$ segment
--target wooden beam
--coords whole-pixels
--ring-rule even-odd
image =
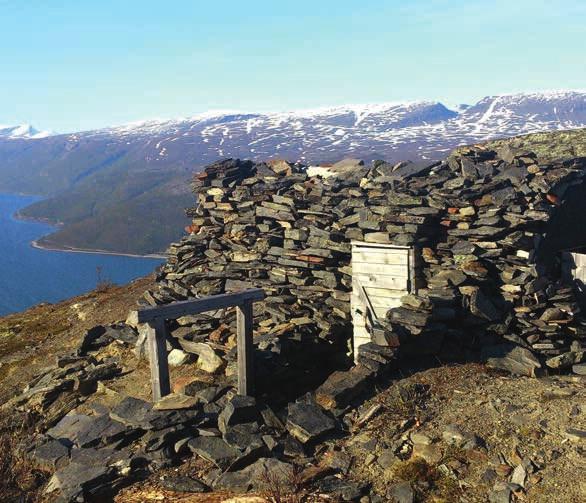
[[[152,392],[154,402],[159,400],[170,393],[170,381],[168,364],[166,346],[166,329],[164,319],[160,318],[149,321],[147,331],[147,341],[150,361]]]
[[[253,305],[252,301],[249,301],[237,306],[237,352],[238,374],[238,394],[248,396],[252,396],[254,392],[253,342]]]
[[[193,315],[213,310],[226,308],[264,299],[265,295],[263,289],[251,289],[240,292],[223,294],[202,298],[177,302],[165,305],[147,308],[139,310],[137,314],[137,319],[138,323],[147,323],[156,319],[174,319],[186,315]]]

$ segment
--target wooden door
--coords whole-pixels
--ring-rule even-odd
[[[353,344],[355,355],[357,347],[372,340],[366,325],[366,319],[365,314],[367,310],[361,290],[366,294],[377,318],[384,318],[389,309],[400,305],[400,298],[411,291],[413,283],[414,256],[412,247],[358,242],[352,242],[352,266],[353,288],[351,300],[351,308],[353,323]]]

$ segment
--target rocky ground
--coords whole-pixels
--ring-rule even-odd
[[[578,503],[586,499],[586,483],[582,477],[586,466],[586,440],[575,431],[586,427],[586,381],[580,377],[551,376],[539,379],[499,375],[475,364],[444,366],[418,372],[392,383],[352,414],[355,419],[369,411],[376,410],[375,415],[361,427],[355,427],[348,437],[331,441],[323,447],[322,466],[336,467],[340,476],[371,488],[370,501],[395,501],[460,502],[504,502],[508,501]],[[195,502],[216,500],[212,495],[189,495],[166,490],[163,475],[157,473],[148,480],[124,489],[116,498],[116,503],[132,503],[143,501]],[[333,501],[326,495],[305,493],[301,501]],[[180,473],[198,476],[201,466],[187,464],[179,469]],[[216,501],[223,501],[224,495],[219,494]]]
[[[210,458],[205,446],[192,446],[180,464],[169,463],[131,483],[129,479],[107,498],[92,500],[122,503],[155,502],[243,502],[281,501],[300,502],[353,500],[367,502],[388,501],[409,502],[582,502],[586,496],[586,486],[582,475],[586,466],[586,377],[551,375],[539,379],[504,375],[477,364],[443,365],[418,371],[406,368],[377,383],[356,401],[357,406],[325,412],[336,428],[317,442],[286,444],[288,465],[274,461],[267,471],[265,457],[254,463],[255,469],[240,470],[253,490],[245,497],[237,494],[242,481],[233,476],[223,488],[210,489],[219,460]],[[15,395],[43,367],[49,366],[55,359],[87,341],[87,332],[72,327],[108,324],[123,320],[149,280],[142,280],[130,286],[92,293],[55,306],[43,306],[0,320],[1,327],[11,326],[20,341],[27,332],[30,348],[17,349],[17,344],[4,344],[3,363],[7,371],[1,377],[7,394]],[[132,424],[138,414],[124,415],[119,404],[129,396],[149,400],[148,366],[137,357],[132,347],[116,339],[95,350],[86,347],[93,362],[85,365],[75,382],[91,383],[89,368],[104,377],[91,392],[65,394],[47,409],[46,417],[76,395],[75,414],[94,417],[107,408],[125,424]],[[3,501],[59,501],[59,494],[42,492],[60,462],[50,455],[44,462],[7,467],[21,477],[15,484],[22,484],[20,493],[3,494]],[[182,388],[195,379],[213,384],[218,379],[187,363],[171,370],[175,389]],[[314,429],[286,423],[288,432],[302,441]],[[261,428],[279,443],[286,442],[285,437],[263,424]],[[147,432],[141,441],[159,442],[157,435]],[[77,449],[91,457],[100,449]],[[94,445],[89,437],[79,445]],[[217,404],[233,401],[227,396]],[[12,410],[11,419],[21,417]],[[203,439],[205,427],[196,438]]]

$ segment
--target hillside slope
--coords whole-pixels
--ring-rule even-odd
[[[487,97],[458,113],[437,102],[395,103],[347,106],[282,113],[253,113],[223,112],[202,114],[186,119],[142,122],[98,130],[38,139],[0,138],[0,191],[41,194],[49,198],[22,211],[22,216],[64,223],[67,227],[46,241],[54,245],[142,253],[161,252],[171,240],[178,239],[186,222],[182,209],[190,203],[185,180],[202,167],[221,158],[230,157],[263,160],[277,157],[309,164],[337,161],[345,157],[363,158],[366,162],[378,158],[392,162],[407,159],[438,159],[455,146],[534,132],[586,127],[586,92],[564,91]],[[161,225],[152,233],[152,214],[144,210],[147,199],[162,214]],[[94,232],[106,224],[112,230]]]

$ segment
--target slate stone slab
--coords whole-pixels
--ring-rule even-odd
[[[507,371],[519,375],[534,377],[539,374],[541,367],[541,363],[531,351],[525,348],[511,344],[500,344],[483,348],[481,357],[489,367]]]
[[[112,409],[110,415],[112,419],[128,426],[135,427],[141,427],[144,425],[148,425],[149,421],[152,416],[153,405],[143,400],[137,399],[133,397],[126,397]]]
[[[319,406],[313,404],[297,402],[295,403],[290,403],[288,407],[288,413],[286,427],[289,433],[300,442],[305,443],[315,441],[327,433],[333,431],[336,425],[335,421],[323,412]]]
[[[68,446],[58,440],[50,440],[34,448],[29,454],[36,464],[42,468],[51,471],[68,463],[70,450]]]
[[[209,491],[209,488],[199,480],[183,475],[171,475],[161,479],[161,486],[166,489],[177,492],[192,493],[204,493]]]
[[[267,484],[266,480],[268,475],[279,483],[285,487],[289,484],[293,473],[291,465],[282,461],[272,458],[260,458],[254,463],[239,471],[230,472],[226,472],[220,475],[214,482],[214,489],[219,490],[219,489],[243,493],[252,490],[265,489]]]
[[[188,441],[188,446],[191,451],[212,463],[222,470],[225,470],[240,454],[239,450],[231,446],[222,439],[217,437],[198,437]]]
[[[242,451],[250,447],[259,447],[264,446],[258,423],[244,423],[231,426],[227,429],[223,435],[223,439],[230,445]]]
[[[204,418],[198,409],[176,410],[154,410],[153,404],[147,402],[133,397],[126,397],[110,411],[110,417],[116,421],[133,428],[139,428],[144,430],[161,429],[180,424],[187,424],[195,426],[201,422]]]
[[[218,420],[218,426],[221,432],[226,432],[229,426],[240,423],[253,422],[259,419],[259,412],[256,406],[256,400],[252,397],[247,396],[235,395],[228,402],[220,414]]]
[[[338,371],[331,374],[328,378],[315,392],[317,403],[326,409],[342,408],[347,405],[354,399],[364,392],[372,376],[372,372],[368,369],[359,365],[354,367],[349,371]]]
[[[101,488],[106,488],[117,477],[116,470],[107,466],[91,465],[72,461],[70,464],[56,471],[49,481],[46,487],[45,492],[49,494],[56,493],[60,496],[60,501],[79,501],[79,497],[84,502],[84,495],[90,492],[97,492]]]
[[[321,493],[324,493],[328,495],[332,498],[338,499],[342,501],[356,501],[363,495],[363,489],[360,485],[349,480],[342,479],[334,476],[328,476],[318,481],[314,484],[314,488]]]

